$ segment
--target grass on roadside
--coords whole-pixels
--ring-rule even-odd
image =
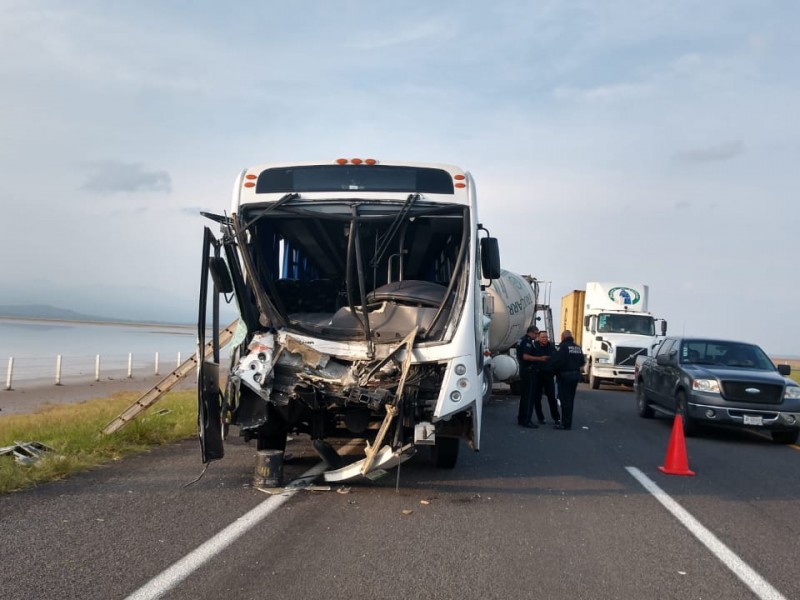
[[[81,403],[51,406],[30,414],[0,417],[0,447],[12,445],[16,442],[40,442],[55,449],[54,456],[47,456],[31,466],[24,466],[17,463],[12,455],[0,456],[0,493],[15,491],[53,480],[134,454],[144,452],[152,447],[195,436],[197,419],[196,395],[193,391],[170,393],[119,431],[107,436],[100,431],[140,396],[136,393],[118,393],[110,398],[92,400]]]

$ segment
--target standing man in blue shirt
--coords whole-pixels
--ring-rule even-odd
[[[547,331],[539,331],[533,350],[534,370],[533,377],[534,381],[533,390],[533,405],[540,424],[546,423],[542,406],[542,392],[547,396],[550,414],[556,425],[560,424],[560,419],[558,403],[556,398],[553,365],[553,360],[556,350],[550,341]]]

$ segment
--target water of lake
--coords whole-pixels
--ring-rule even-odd
[[[167,373],[177,366],[179,356],[184,361],[195,351],[196,333],[194,326],[167,326],[111,324],[5,319],[0,319],[0,374],[6,375],[9,358],[13,357],[13,380],[35,379],[50,377],[55,373],[57,356],[61,354],[62,366],[65,376],[78,374],[87,376],[95,374],[96,356],[100,354],[101,372],[118,372],[126,369],[131,354],[134,369],[154,369],[157,352],[161,373]]]

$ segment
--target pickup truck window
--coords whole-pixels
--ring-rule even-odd
[[[739,368],[774,369],[772,362],[760,348],[754,345],[734,342],[722,342],[698,340],[691,340],[682,345],[680,353],[680,362],[686,364],[713,365],[719,365]]]
[[[668,355],[670,350],[674,343],[675,339],[665,339],[661,344],[658,349],[657,355]]]

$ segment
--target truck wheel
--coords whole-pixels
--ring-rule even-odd
[[[654,411],[647,398],[643,385],[640,381],[637,388],[637,395],[636,397],[638,413],[640,417],[650,419],[654,417]]]
[[[590,369],[589,374],[589,376],[588,376],[590,388],[593,390],[595,390],[599,389],[600,385],[600,378],[596,377],[592,371]]]
[[[687,398],[684,391],[679,391],[676,395],[676,414],[680,415],[682,419],[684,437],[695,437],[699,432],[699,427],[695,421],[689,417],[688,413]]]
[[[778,444],[796,444],[800,435],[800,430],[793,430],[789,431],[774,431],[770,433],[774,442]]]
[[[483,371],[482,386],[482,400],[484,405],[488,403],[491,397],[492,393],[493,382],[493,378],[491,366],[486,366]]]
[[[460,438],[452,437],[442,437],[437,435],[435,441],[433,448],[433,460],[436,467],[450,469],[455,467],[458,457],[460,442]]]

